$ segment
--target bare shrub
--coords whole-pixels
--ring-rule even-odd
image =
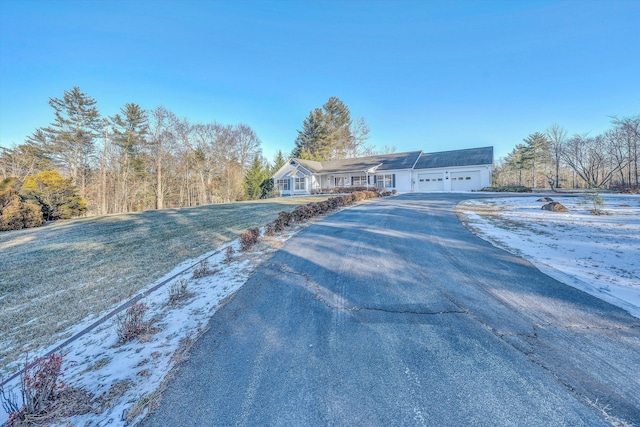
[[[0,396],[2,400],[2,406],[9,415],[7,427],[12,427],[24,424],[36,423],[40,418],[47,414],[48,410],[58,397],[66,385],[59,379],[63,374],[62,364],[64,356],[60,353],[55,353],[45,357],[35,359],[30,364],[27,357],[25,361],[25,366],[20,376],[20,391],[22,404],[19,404],[16,396],[13,392],[6,393],[4,389],[0,387]]]
[[[210,270],[207,259],[204,259],[199,262],[197,267],[193,270],[193,273],[192,278],[197,279],[208,276],[214,274],[214,271]]]
[[[251,228],[240,235],[240,243],[242,251],[246,251],[258,242],[261,233],[259,227]]]
[[[139,302],[133,304],[122,314],[116,318],[116,328],[120,343],[128,342],[136,338],[145,332],[149,330],[149,323],[144,321],[144,317],[148,308],[145,303]]]
[[[290,226],[294,219],[292,213],[284,211],[283,211],[278,214],[278,218],[282,223],[283,227],[287,227]]]
[[[233,257],[236,251],[235,250],[232,246],[227,246],[225,250],[225,257],[224,262],[226,263],[230,263],[233,259]]]
[[[172,283],[169,292],[169,304],[174,305],[183,300],[188,298],[193,295],[193,294],[187,290],[188,282],[185,278],[181,278]]]

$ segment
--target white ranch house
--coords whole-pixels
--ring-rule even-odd
[[[493,147],[476,148],[432,153],[417,151],[321,162],[292,158],[276,172],[273,177],[275,184],[283,196],[312,194],[337,187],[362,186],[370,186],[403,192],[441,191],[445,192],[478,190],[491,185],[493,162]]]

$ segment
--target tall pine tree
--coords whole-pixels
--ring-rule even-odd
[[[141,178],[144,172],[144,162],[140,155],[142,150],[146,143],[146,139],[149,133],[148,114],[138,105],[134,103],[127,103],[121,109],[122,117],[119,113],[110,118],[114,137],[114,144],[119,148],[120,154],[120,169],[118,175],[118,182],[117,201],[120,206],[121,211],[126,212],[135,206],[135,200],[131,200],[134,187],[138,178]]]
[[[101,126],[100,114],[95,106],[96,101],[81,91],[77,86],[69,91],[65,91],[62,99],[51,97],[49,102],[55,113],[55,121],[47,128],[36,131],[33,142],[45,143],[48,152],[55,163],[67,170],[74,186],[79,187],[80,193],[84,194],[90,157],[94,149],[94,141]],[[42,134],[36,136],[41,130]]]
[[[349,108],[337,97],[331,97],[321,108],[317,108],[311,111],[303,123],[303,129],[299,131],[295,143],[295,147],[292,153],[293,157],[320,161],[346,158],[354,141],[352,133],[352,121]]]

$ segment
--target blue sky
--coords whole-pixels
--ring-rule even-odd
[[[494,145],[496,158],[504,156],[530,133],[544,130],[555,121],[572,133],[601,133],[610,127],[610,116],[640,115],[640,0],[564,1],[183,1],[68,1],[0,0],[0,146],[20,143],[38,127],[49,125],[55,117],[47,101],[76,86],[95,99],[102,115],[115,115],[125,103],[134,102],[148,110],[160,105],[195,122],[247,123],[263,141],[264,154],[270,159],[278,148],[288,154],[307,114],[335,95],[349,107],[353,117],[363,116],[371,128],[370,144],[396,147],[397,152],[423,149],[427,152]]]

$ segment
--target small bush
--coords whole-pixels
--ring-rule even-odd
[[[44,223],[43,215],[40,206],[23,200],[15,189],[10,187],[0,193],[0,231],[15,230],[40,226]]]
[[[65,385],[60,379],[63,374],[62,364],[64,356],[60,353],[55,353],[43,358],[36,358],[31,364],[26,360],[24,369],[20,376],[20,391],[22,404],[18,403],[17,397],[12,393],[5,393],[4,389],[0,387],[0,396],[2,400],[2,406],[9,415],[7,427],[12,427],[37,422],[38,418],[47,414],[49,407],[55,402]]]
[[[133,304],[122,314],[116,318],[116,326],[120,344],[121,343],[126,343],[136,338],[144,332],[149,331],[149,324],[143,320],[148,308],[145,303],[140,302]]]
[[[284,231],[285,227],[291,223],[292,219],[292,214],[285,212],[280,212],[277,218],[267,224],[266,229],[266,234],[271,235]]]
[[[233,259],[233,257],[236,251],[235,250],[232,246],[227,246],[225,250],[225,255],[224,262],[226,263],[230,263]]]
[[[259,227],[251,228],[240,235],[240,243],[242,251],[246,251],[258,242],[261,233]]]
[[[584,193],[584,199],[582,203],[590,207],[591,207],[590,212],[594,215],[601,215],[605,212],[601,209],[604,207],[604,200],[600,196],[597,189],[591,189]]]
[[[209,276],[215,273],[209,268],[208,262],[205,258],[199,262],[197,267],[194,269],[193,273],[192,278],[197,279],[208,276]]]
[[[292,213],[284,211],[283,211],[279,213],[278,217],[282,223],[283,226],[286,227],[290,226],[294,219]]]
[[[193,294],[187,290],[188,285],[188,281],[184,278],[180,278],[180,279],[172,283],[169,292],[169,304],[174,305],[183,300],[191,296]]]

